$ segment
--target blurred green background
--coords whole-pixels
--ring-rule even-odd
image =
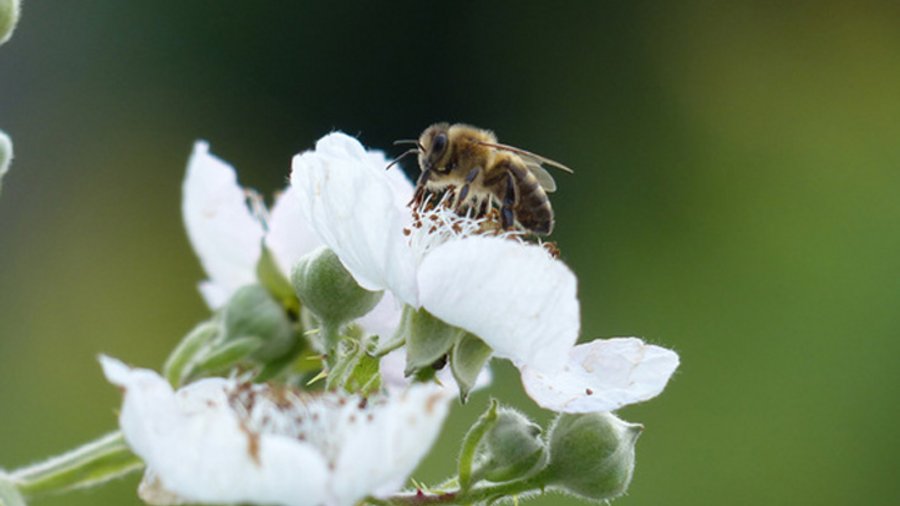
[[[133,363],[157,368],[179,337],[208,313],[194,287],[203,275],[186,240],[180,217],[180,182],[194,138],[208,139],[214,152],[237,166],[243,183],[269,193],[285,184],[291,156],[334,128],[359,136],[366,145],[387,148],[437,120],[464,121],[496,130],[501,140],[557,159],[576,169],[576,176],[558,175],[556,240],[580,280],[584,337],[635,335],[680,351],[683,366],[660,399],[620,411],[627,420],[645,423],[633,486],[617,505],[899,504],[900,341],[900,8],[889,2],[725,3],[668,2],[350,3],[171,1],[26,2],[17,34],[0,51],[0,126],[14,138],[17,155],[0,197],[0,466],[11,469],[64,450],[113,428],[120,395],[103,380],[94,357],[103,351]],[[415,478],[434,481],[451,472],[462,431],[486,405],[488,394],[455,411],[444,438]],[[34,501],[46,505],[136,504],[136,476],[100,489]],[[550,419],[523,396],[514,368],[495,361],[498,377],[493,392],[543,421]],[[579,504],[556,495],[530,504]]]

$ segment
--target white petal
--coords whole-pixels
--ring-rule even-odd
[[[284,275],[289,279],[293,267],[302,256],[318,247],[322,244],[314,230],[310,226],[300,208],[300,202],[294,194],[294,189],[290,187],[277,196],[269,217],[268,230],[265,240],[266,245],[272,253],[278,266]]]
[[[512,240],[488,237],[470,237],[448,242],[436,248],[426,256],[419,270],[420,302],[430,313],[448,323],[465,329],[479,337],[493,349],[496,356],[510,359],[519,366],[528,365],[548,371],[558,370],[565,362],[567,352],[577,339],[580,324],[579,305],[576,295],[576,277],[564,264],[554,259],[540,246],[523,244]]]
[[[151,371],[127,368],[121,362],[102,357],[102,364],[109,381],[125,389],[125,399],[120,418],[121,428],[129,444],[155,474],[162,488],[187,501],[205,503],[234,503],[279,504],[295,506],[312,506],[329,502],[327,464],[316,450],[289,437],[264,434],[253,440],[229,407],[225,391],[234,384],[222,379],[203,380],[181,390],[175,395],[164,380]]]
[[[419,384],[392,398],[388,404],[372,412],[373,417],[361,417],[355,424],[337,428],[342,434],[342,450],[336,463],[334,489],[340,503],[351,504],[369,494],[384,497],[398,491],[434,443],[449,409],[449,401],[455,397],[456,391],[450,387],[433,384],[423,385]]]
[[[523,367],[521,371],[523,384],[529,396],[541,406],[559,412],[580,413],[613,411],[625,405],[647,400],[661,393],[679,363],[678,355],[673,351],[658,346],[646,344],[638,338],[616,338],[607,340],[600,339],[573,347],[569,353],[569,363],[560,371],[554,374],[547,374],[531,367]]]
[[[406,303],[415,305],[417,301],[415,278],[415,263],[402,232],[410,216],[398,204],[400,200],[394,188],[397,184],[385,173],[386,159],[367,152],[357,140],[342,133],[333,133],[318,140],[315,151],[308,151],[294,157],[291,181],[300,202],[301,209],[322,241],[337,254],[343,264],[362,287],[372,290],[390,290]]]
[[[238,184],[234,169],[223,161],[209,153],[207,143],[198,140],[189,162],[183,188],[182,212],[190,241],[210,279],[210,287],[201,290],[213,310],[223,303],[238,288],[255,280],[255,269],[261,253],[262,225],[252,214],[247,205],[245,192]]]
[[[394,334],[399,324],[402,313],[402,304],[391,292],[386,292],[378,304],[366,315],[356,320],[356,323],[362,327],[367,333],[379,336],[381,343],[389,340]]]

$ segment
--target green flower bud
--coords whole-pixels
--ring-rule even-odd
[[[292,325],[283,308],[264,287],[257,285],[248,285],[238,289],[224,307],[224,324],[226,341],[244,338],[257,338],[261,346],[253,353],[253,357],[260,361],[265,362],[278,358],[289,350],[293,344],[294,336]]]
[[[381,299],[383,292],[374,292],[361,288],[342,264],[336,254],[327,248],[322,247],[304,256],[294,267],[291,280],[294,289],[305,308],[312,312],[323,327],[336,328],[343,324],[363,316],[370,312]]]
[[[2,131],[0,131],[0,190],[2,190],[2,180],[8,169],[13,156],[13,149],[11,139]],[[1,3],[4,0],[0,0]]]
[[[542,474],[545,484],[582,497],[589,500],[606,501],[622,495],[630,483],[634,466],[634,446],[643,426],[628,423],[609,413],[592,413],[588,414],[561,414],[552,427],[549,438],[550,461]]]
[[[423,308],[416,310],[409,309],[400,324],[404,327],[399,330],[406,334],[407,360],[405,374],[409,376],[420,370],[441,362],[457,341],[461,339],[465,333],[462,329],[448,324],[430,314]]]
[[[501,408],[498,412],[496,422],[484,435],[479,448],[480,457],[474,474],[492,482],[504,482],[526,477],[543,467],[547,461],[547,450],[546,445],[541,437],[542,429],[519,412],[506,408]]]
[[[18,21],[20,12],[20,0],[0,0],[0,44],[2,44],[9,40]]]

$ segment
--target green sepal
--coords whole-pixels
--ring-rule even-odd
[[[350,339],[343,339],[337,349],[337,356],[329,370],[326,388],[330,390],[342,389],[348,393],[367,396],[375,393],[381,389],[380,364],[379,359],[371,355],[368,350],[369,346],[363,344],[356,340]]]
[[[484,436],[497,422],[497,411],[500,403],[495,399],[491,399],[489,407],[470,428],[464,438],[460,453],[458,465],[458,479],[461,490],[465,491],[474,483],[473,476],[473,467],[478,448]]]
[[[411,312],[405,322],[406,344],[407,355],[405,375],[409,376],[427,368],[432,368],[448,354],[457,341],[461,339],[465,333],[462,329],[448,324],[428,313],[423,307]]]
[[[192,368],[192,372],[197,375],[213,375],[227,370],[236,364],[248,358],[259,350],[264,345],[264,341],[257,337],[247,336],[226,341],[217,346],[201,357]]]
[[[300,303],[289,280],[282,272],[278,266],[272,253],[268,248],[263,247],[261,256],[256,268],[257,278],[262,286],[267,289],[272,296],[292,315],[299,315]]]
[[[191,366],[204,348],[221,335],[222,327],[218,321],[211,320],[198,325],[187,334],[170,354],[163,367],[163,374],[172,386],[177,388],[182,385],[184,380],[191,374]]]
[[[401,316],[397,328],[391,337],[383,340],[379,337],[377,341],[377,345],[371,354],[381,357],[405,345],[409,331],[410,320],[416,311],[413,307],[404,304],[401,312]]]
[[[378,358],[374,357],[363,351],[364,352],[358,354],[356,359],[349,370],[343,383],[345,391],[352,394],[358,394],[364,396],[368,396],[377,393],[381,387],[380,362]]]
[[[261,285],[253,284],[240,287],[229,300],[224,308],[225,340],[232,340],[248,337],[259,338],[262,342],[252,357],[264,363],[279,358],[293,346],[293,326],[281,304]]]
[[[458,385],[461,403],[466,403],[469,394],[474,387],[478,377],[485,365],[490,360],[493,350],[477,337],[470,333],[466,333],[463,337],[456,341],[452,349],[449,360],[452,373]]]

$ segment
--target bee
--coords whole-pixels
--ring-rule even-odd
[[[516,228],[538,235],[550,235],[554,225],[553,211],[547,194],[556,190],[555,180],[541,165],[553,166],[570,173],[574,172],[564,165],[527,151],[499,143],[493,132],[463,124],[437,123],[426,128],[417,140],[403,140],[396,143],[415,143],[416,147],[402,154],[395,162],[408,154],[417,153],[421,172],[411,204],[420,205],[429,194],[444,197],[445,203],[460,213],[473,213],[478,217],[486,216],[498,207],[501,226],[507,230]]]

